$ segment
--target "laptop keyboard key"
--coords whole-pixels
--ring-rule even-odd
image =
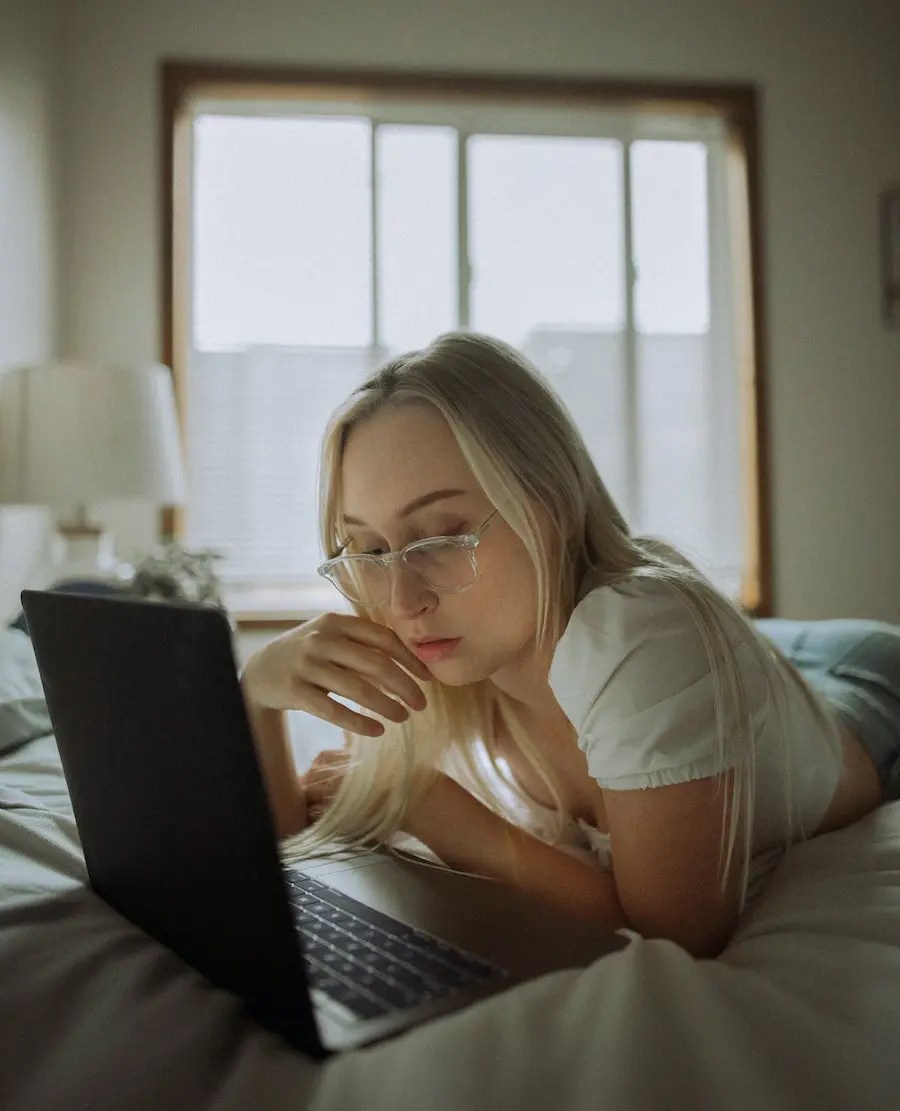
[[[348,985],[332,977],[324,977],[313,984],[326,995],[346,1007],[355,1014],[362,1018],[372,1018],[386,1013],[391,1009],[390,1005]]]
[[[383,1011],[409,1007],[459,990],[464,986],[507,975],[503,971],[420,930],[393,919],[304,874],[288,872],[288,884],[297,924],[303,935],[305,953],[313,985],[358,1014],[368,1017],[377,1005]]]

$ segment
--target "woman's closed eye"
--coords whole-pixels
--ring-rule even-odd
[[[420,536],[413,536],[407,542],[407,544],[416,542],[417,540],[436,539],[448,536],[462,535],[469,531],[464,523],[461,523],[456,525],[443,529],[438,533],[424,533]],[[374,546],[362,549],[361,554],[376,556],[388,554],[389,550],[385,546],[372,545]]]

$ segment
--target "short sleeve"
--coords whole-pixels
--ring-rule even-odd
[[[578,731],[578,745],[585,753],[590,774],[604,788],[626,790],[673,784],[718,774],[734,764],[736,759],[719,758],[712,672],[699,631],[684,599],[668,584],[644,579],[593,589],[576,607],[556,649],[549,674],[550,685],[563,711]],[[768,707],[768,685],[735,621],[726,622],[735,661],[740,668],[757,737]]]

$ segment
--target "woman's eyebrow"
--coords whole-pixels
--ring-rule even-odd
[[[469,492],[461,489],[440,489],[414,499],[398,511],[397,518],[403,519],[420,509],[437,501],[462,495]],[[364,521],[348,515],[343,515],[344,524],[364,527],[368,527]]]

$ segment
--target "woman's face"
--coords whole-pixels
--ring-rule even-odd
[[[397,551],[415,539],[476,531],[494,509],[470,470],[444,417],[429,404],[412,404],[382,411],[358,424],[348,436],[342,461],[343,517],[338,528],[354,553]],[[455,686],[505,674],[512,680],[534,657],[536,578],[529,556],[518,537],[498,513],[483,534],[476,552],[478,576],[473,585],[461,593],[438,593],[394,563],[391,572],[391,600],[380,609],[382,619],[413,652],[422,638],[459,638],[459,643],[443,651],[422,649],[417,652],[440,682]]]

